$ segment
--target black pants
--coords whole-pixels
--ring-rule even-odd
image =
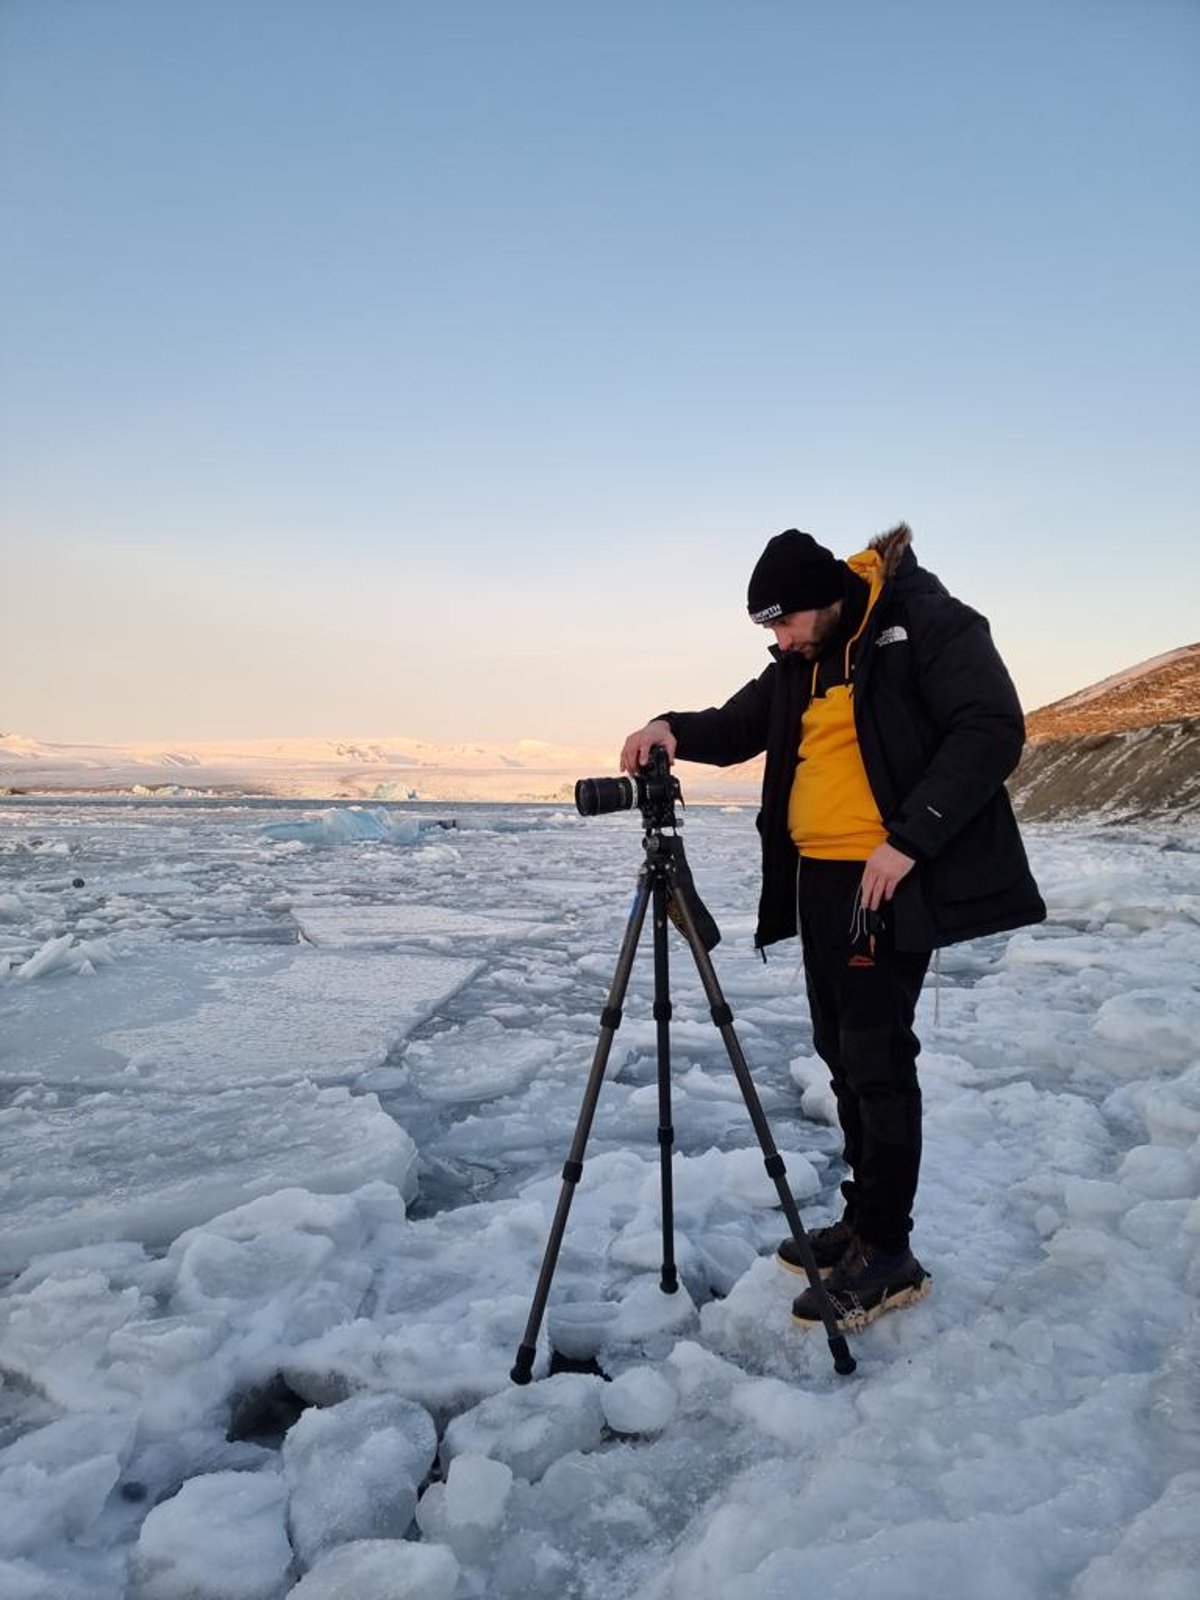
[[[850,1174],[842,1186],[846,1215],[865,1242],[892,1253],[907,1249],[921,1153],[921,1097],[915,1065],[920,1046],[912,1027],[915,1007],[929,962],[930,952],[904,953],[895,951],[887,909],[872,952],[865,937],[855,937],[855,906],[862,875],[862,862],[801,859],[798,892],[801,937],[815,1049],[830,1070],[844,1141],[844,1156]]]

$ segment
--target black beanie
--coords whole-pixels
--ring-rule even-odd
[[[769,540],[752,573],[748,588],[748,607],[752,622],[767,623],[793,612],[820,610],[843,598],[845,564],[808,534],[795,529],[789,529]]]

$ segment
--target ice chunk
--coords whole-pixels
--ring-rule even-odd
[[[188,1016],[134,1030],[116,1030],[104,1036],[104,1044],[129,1056],[142,1083],[209,1088],[227,1084],[347,1081],[382,1063],[390,1050],[479,972],[479,961],[412,951],[387,953],[304,950],[295,951],[280,970],[231,975],[221,981],[218,994]]]
[[[1144,1251],[1157,1253],[1164,1268],[1182,1273],[1190,1253],[1187,1229],[1188,1198],[1172,1200],[1149,1200],[1133,1205],[1121,1221],[1120,1233]]]
[[[484,1457],[463,1454],[452,1460],[446,1482],[447,1496],[446,1511],[448,1524],[452,1527],[477,1526],[486,1529],[495,1529],[502,1521],[513,1481],[513,1472],[504,1463]]]
[[[441,1541],[450,1546],[459,1560],[469,1564],[480,1563],[493,1546],[505,1517],[514,1480],[512,1470],[502,1462],[471,1454],[462,1454],[452,1461],[445,1482],[430,1484],[417,1507],[417,1521],[426,1539]]]
[[[1121,1181],[1143,1198],[1160,1200],[1193,1197],[1200,1186],[1200,1163],[1190,1151],[1158,1145],[1139,1145],[1128,1151],[1122,1161],[1119,1171]]]
[[[348,1191],[377,1178],[390,1182],[410,1197],[415,1191],[416,1146],[406,1132],[380,1109],[377,1097],[303,1083],[273,1088],[232,1088],[198,1098],[147,1090],[92,1095],[63,1107],[12,1107],[0,1113],[0,1129],[8,1133],[6,1202],[11,1214],[0,1242],[0,1271],[16,1270],[35,1253],[103,1239],[134,1238],[156,1245],[252,1196],[295,1185],[330,1192]]]
[[[585,1548],[603,1547],[627,1530],[626,1511],[632,1509],[637,1520],[640,1508],[634,1510],[615,1493],[608,1462],[600,1455],[570,1452],[551,1465],[533,1492],[519,1487],[523,1513],[529,1505],[537,1505],[559,1541]]]
[[[516,1475],[531,1481],[538,1479],[555,1460],[570,1451],[586,1451],[597,1448],[602,1438],[603,1418],[599,1391],[603,1382],[599,1377],[562,1373],[526,1387],[517,1387],[495,1394],[451,1421],[444,1436],[442,1454],[449,1463],[462,1453],[484,1455],[507,1464]]]
[[[350,843],[379,842],[396,845],[409,845],[417,842],[422,831],[420,820],[416,817],[351,806],[326,809],[313,817],[264,825],[261,831],[264,837],[275,842],[301,843],[316,846],[330,846]]]
[[[399,902],[385,905],[322,905],[293,904],[292,913],[307,938],[317,945],[332,948],[362,947],[430,937],[468,939],[516,940],[544,931],[545,926],[520,917],[483,913],[439,905]]]
[[[853,1397],[849,1393],[821,1394],[772,1377],[738,1384],[732,1395],[731,1402],[734,1414],[752,1421],[757,1430],[766,1438],[809,1451],[834,1443],[849,1432],[856,1420]]]
[[[379,1223],[398,1225],[404,1221],[404,1210],[391,1186],[383,1182],[371,1182],[352,1193],[315,1193],[299,1188],[285,1188],[263,1195],[225,1213],[205,1225],[203,1232],[233,1240],[253,1240],[265,1234],[295,1231],[328,1236],[342,1254],[360,1247]],[[171,1249],[172,1258],[186,1251],[192,1235],[183,1235]]]
[[[295,1548],[307,1565],[332,1545],[358,1540],[401,1537],[410,1526],[417,1503],[418,1490],[436,1454],[437,1438],[432,1418],[421,1406],[394,1395],[358,1395],[325,1409],[309,1409],[288,1432],[282,1448],[283,1469],[290,1491],[288,1522]]]
[[[1093,1024],[1096,1033],[1102,1038],[1134,1046],[1141,1050],[1149,1048],[1163,1058],[1187,1059],[1194,1054],[1196,1038],[1200,1033],[1200,994],[1181,988],[1168,989],[1135,989],[1109,997],[1101,1004]]]
[[[613,1302],[579,1301],[556,1306],[547,1315],[547,1333],[552,1349],[573,1360],[587,1360],[595,1357],[611,1340],[620,1317],[620,1308]]]
[[[704,1214],[718,1195],[743,1207],[757,1209],[779,1206],[779,1195],[773,1179],[767,1174],[761,1148],[755,1144],[726,1151],[711,1149],[695,1156],[677,1156],[674,1162],[676,1207],[682,1213],[688,1210]],[[820,1186],[819,1175],[804,1154],[792,1151],[780,1151],[786,1170],[786,1181],[794,1197],[804,1198],[816,1193]]]
[[[819,1339],[788,1337],[787,1294],[794,1294],[797,1280],[789,1276],[785,1285],[779,1281],[785,1277],[773,1260],[760,1257],[725,1299],[708,1303],[700,1310],[700,1328],[706,1345],[745,1366],[789,1380],[821,1371],[822,1343]]]
[[[219,1327],[224,1339],[223,1360],[244,1340],[257,1368],[266,1363],[276,1330],[287,1329],[280,1357],[296,1341],[316,1337],[355,1318],[371,1281],[371,1270],[361,1253],[373,1221],[403,1216],[403,1204],[389,1185],[371,1184],[349,1196],[323,1196],[292,1189],[266,1196],[185,1234],[172,1245],[165,1260],[175,1274],[169,1292],[160,1287],[160,1298],[175,1315],[127,1325],[109,1341],[115,1371],[137,1392],[139,1375],[157,1369],[168,1373],[180,1350],[206,1330]],[[159,1320],[166,1323],[168,1332],[158,1337]],[[244,1377],[236,1385],[244,1393]]]
[[[31,980],[64,971],[80,971],[89,959],[89,951],[86,945],[77,941],[73,934],[67,933],[47,940],[11,974],[18,979]]]
[[[180,1259],[173,1304],[195,1309],[216,1303],[274,1298],[299,1280],[315,1278],[332,1260],[334,1246],[330,1239],[299,1232],[282,1233],[244,1241],[234,1241],[197,1229]]]
[[[1133,1594],[1140,1600],[1194,1600],[1197,1575],[1200,1571],[1200,1470],[1179,1474],[1156,1502],[1132,1521],[1109,1554],[1094,1559],[1077,1578],[1068,1593],[1070,1600],[1126,1600]]]
[[[792,1080],[801,1091],[801,1108],[804,1114],[812,1120],[837,1126],[837,1108],[828,1069],[822,1061],[815,1057],[797,1057],[791,1062],[790,1073]]]
[[[698,1242],[698,1259],[704,1271],[708,1286],[719,1295],[727,1295],[741,1276],[752,1266],[758,1254],[754,1246],[749,1240],[734,1234],[712,1231],[703,1235]]]
[[[1151,1410],[1172,1451],[1177,1451],[1189,1465],[1200,1458],[1200,1308],[1166,1354],[1162,1368],[1154,1382]]]
[[[1107,1110],[1122,1112],[1128,1107],[1137,1113],[1155,1144],[1189,1147],[1200,1135],[1200,1064],[1186,1070],[1176,1078],[1157,1082],[1140,1082],[1124,1086],[1110,1097]]]
[[[286,1600],[452,1600],[458,1586],[459,1564],[451,1551],[437,1544],[381,1540],[360,1540],[342,1545],[324,1555],[290,1592]]]
[[[743,1096],[736,1078],[731,1071],[716,1073],[707,1072],[697,1065],[693,1065],[685,1072],[675,1076],[674,1089],[696,1099],[721,1101],[743,1105]],[[777,1091],[764,1087],[757,1090],[760,1102],[765,1109],[769,1110],[780,1104],[781,1097]]]
[[[604,1387],[601,1398],[605,1421],[614,1432],[625,1435],[649,1435],[662,1432],[672,1420],[678,1407],[678,1393],[673,1383],[657,1369],[646,1365],[626,1370]]]
[[[47,1546],[65,1543],[88,1533],[100,1515],[131,1449],[136,1425],[131,1417],[66,1417],[25,1435],[0,1453],[0,1556],[30,1555]]]
[[[75,1262],[69,1256],[61,1261],[51,1257],[44,1274],[32,1270],[17,1281],[0,1306],[0,1368],[47,1396],[55,1405],[90,1410],[121,1406],[128,1397],[96,1376],[104,1361],[110,1336],[144,1310],[145,1302],[136,1285],[121,1282],[121,1276],[85,1261]]]
[[[676,1337],[693,1327],[697,1317],[696,1306],[682,1285],[673,1293],[664,1293],[658,1275],[644,1274],[634,1279],[623,1291],[619,1300],[619,1316],[608,1338],[608,1349],[635,1348],[657,1356],[665,1355]]]
[[[529,1084],[558,1053],[559,1046],[552,1040],[542,1039],[531,1033],[504,1031],[489,1019],[482,1019],[463,1028],[448,1030],[432,1039],[415,1042],[408,1047],[403,1058],[411,1073],[414,1086],[426,1100],[444,1104],[482,1102],[509,1095]]]
[[[95,1572],[80,1577],[58,1568],[43,1567],[23,1558],[8,1560],[0,1558],[0,1594],[7,1600],[126,1600],[126,1586],[123,1575],[114,1573],[109,1583],[98,1582]]]
[[[177,1495],[153,1508],[142,1525],[132,1562],[137,1600],[282,1600],[292,1573],[292,1551],[285,1526],[286,1486],[277,1474],[226,1471],[194,1477],[185,1482]]]
[[[1123,1184],[1102,1180],[1068,1176],[1063,1185],[1063,1194],[1068,1213],[1074,1221],[1081,1223],[1116,1220],[1132,1205],[1134,1197]]]

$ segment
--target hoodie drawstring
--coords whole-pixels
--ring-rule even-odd
[[[933,964],[935,981],[934,992],[934,1001],[933,1024],[934,1028],[938,1027],[940,1016],[940,994],[941,990],[940,973],[940,947],[934,950]]]

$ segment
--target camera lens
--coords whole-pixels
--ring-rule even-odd
[[[592,816],[631,809],[635,802],[635,789],[632,781],[625,777],[612,778],[590,778],[578,780],[575,786],[575,801],[578,811],[585,816]]]

